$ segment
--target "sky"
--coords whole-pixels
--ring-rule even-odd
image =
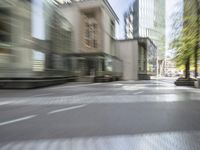
[[[116,13],[120,20],[119,24],[117,26],[116,33],[117,31],[116,36],[117,39],[122,39],[124,36],[124,25],[123,16],[124,12],[126,12],[131,4],[133,3],[133,0],[108,0],[111,5]]]
[[[117,31],[116,35],[117,39],[122,39],[124,36],[124,23],[123,16],[124,12],[126,12],[131,4],[133,3],[133,0],[108,0],[111,5],[118,16],[120,20],[120,22],[117,26],[116,33]],[[170,17],[172,15],[173,11],[172,12],[175,3],[176,3],[177,0],[166,0],[166,49],[168,49],[169,34],[171,29],[170,24],[171,24]]]
[[[166,49],[168,49],[168,46],[169,42],[168,44],[170,36],[170,32],[171,28],[172,20],[170,19],[173,13],[172,9],[173,11],[174,9],[172,8],[175,8],[175,6],[174,6],[177,2],[177,0],[167,0],[166,5],[166,41],[167,45],[166,43]]]

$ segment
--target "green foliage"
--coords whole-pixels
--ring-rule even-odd
[[[182,28],[178,37],[175,38],[171,44],[171,47],[176,51],[174,59],[178,68],[182,68],[187,63],[187,59],[190,58],[191,64],[194,64],[194,52],[197,44],[199,40],[199,27],[200,29],[199,22],[198,8],[197,1],[195,0],[184,0],[184,8],[183,19],[183,23],[182,27],[180,26]]]

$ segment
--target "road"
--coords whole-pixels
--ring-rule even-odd
[[[178,87],[174,86],[172,80],[168,79],[160,79],[162,80],[142,81],[125,81],[105,83],[84,84],[78,83],[73,83],[51,87],[31,90],[0,90],[0,150],[61,150],[67,149],[74,150],[156,150],[174,150],[200,149],[200,90],[186,87]]]

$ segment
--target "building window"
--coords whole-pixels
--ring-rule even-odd
[[[11,52],[10,45],[12,41],[11,40],[11,13],[9,9],[5,8],[0,8],[0,54],[3,53],[9,54]],[[0,60],[2,64],[0,64],[0,67],[6,67],[5,65],[5,61],[7,64],[8,60],[8,57],[1,57],[1,60]]]
[[[145,51],[144,47],[140,46],[139,51],[139,70],[140,72],[144,72],[145,68]]]
[[[84,41],[85,45],[91,48],[97,48],[97,25],[96,21],[94,17],[90,15],[87,15],[85,18],[85,32]]]
[[[7,9],[5,9],[1,8],[0,11],[0,44],[1,42],[3,43],[7,43],[11,42],[11,28],[10,15],[10,11]]]
[[[69,24],[68,21],[61,17],[59,14],[55,13],[53,17],[53,19],[50,30],[52,43],[53,50],[58,53],[67,53],[71,51],[71,29]]]
[[[115,35],[115,23],[112,19],[111,21],[111,36],[114,37]]]

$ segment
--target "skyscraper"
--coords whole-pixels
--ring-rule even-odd
[[[124,14],[125,28],[125,38],[127,39],[143,37],[149,37],[154,42],[158,49],[158,69],[160,74],[162,74],[164,69],[165,48],[165,0],[134,0],[133,4],[130,6],[128,11]]]

